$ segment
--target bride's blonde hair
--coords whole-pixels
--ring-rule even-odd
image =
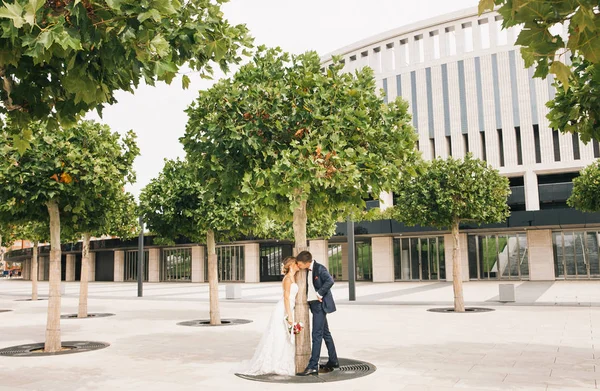
[[[296,258],[292,256],[289,256],[285,258],[282,264],[281,273],[281,274],[285,274],[284,275],[288,273],[292,264],[295,263],[296,263]]]

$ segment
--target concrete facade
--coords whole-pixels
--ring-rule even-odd
[[[201,246],[192,246],[192,282],[202,282],[206,281],[204,264],[205,254],[205,247]]]
[[[76,258],[75,254],[67,254],[66,257],[66,281],[75,281],[76,277],[75,273],[76,271],[75,265],[76,263]]]
[[[114,254],[114,281],[117,282],[123,282],[124,280],[124,251],[115,251]]]
[[[530,279],[532,281],[551,281],[555,280],[555,270],[552,240],[552,230],[527,230],[528,252],[528,256]]]
[[[147,251],[149,251],[149,260],[148,265],[149,269],[148,274],[148,282],[160,282],[160,261],[161,249],[157,248],[151,248]]]
[[[244,260],[245,264],[244,268],[245,276],[245,282],[251,283],[255,283],[260,282],[260,247],[258,243],[245,243],[244,246]]]
[[[394,282],[394,265],[393,242],[393,237],[374,237],[371,241],[372,248],[373,272],[373,282]]]
[[[309,250],[312,255],[314,260],[323,265],[327,268],[329,268],[328,242],[328,240],[310,240],[309,245]]]

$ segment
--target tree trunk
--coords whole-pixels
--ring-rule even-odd
[[[91,233],[83,233],[82,258],[82,264],[80,282],[80,293],[79,297],[78,318],[86,318],[88,313],[88,283],[90,267],[90,255],[89,250]]]
[[[48,311],[44,352],[57,352],[61,350],[60,320],[61,304],[60,283],[61,285],[61,252],[60,229],[60,217],[58,204],[56,200],[50,200],[47,204],[50,220],[50,234],[51,240],[50,261],[49,284],[49,292]]]
[[[304,327],[303,331],[296,335],[295,354],[296,373],[306,370],[311,354],[311,339],[309,311],[307,300],[307,276],[308,270],[302,269],[297,272],[295,278],[299,288],[296,298],[295,311],[295,321],[303,323]],[[307,242],[306,224],[307,225],[306,201],[301,201],[299,206],[294,210],[293,217],[293,224],[296,254],[307,249],[308,251]]]
[[[221,323],[219,304],[218,277],[218,267],[216,251],[216,246],[214,232],[208,229],[207,234],[208,269],[209,292],[210,306],[210,325],[220,325]]]
[[[459,234],[459,222],[457,221],[452,224],[452,230],[453,242],[454,242],[452,259],[453,271],[453,279],[454,301],[454,312],[465,312],[464,298],[463,295],[462,272],[460,255]]]
[[[30,271],[30,275],[32,286],[32,294],[31,301],[38,301],[38,246],[39,244],[36,240],[34,243],[32,258]]]

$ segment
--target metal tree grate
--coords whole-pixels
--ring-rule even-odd
[[[273,383],[322,383],[349,380],[366,376],[376,371],[375,365],[363,361],[341,358],[339,360],[340,365],[339,369],[321,369],[318,376],[286,376],[271,374],[254,376],[242,374],[235,374],[239,377],[248,380]],[[321,362],[327,362],[327,357],[322,357]]]
[[[9,309],[0,309],[0,313],[5,312],[9,312],[13,310]]]
[[[198,320],[187,321],[181,322],[176,324],[181,326],[202,327],[211,327],[228,326],[244,324],[251,323],[251,320],[243,319],[221,319],[221,324],[214,326],[210,325],[210,319],[202,319]]]
[[[98,318],[114,316],[116,315],[112,313],[88,313],[87,317],[85,318],[78,318],[78,314],[73,314],[61,315],[61,319],[79,319]]]
[[[488,312],[495,311],[495,309],[488,308],[474,307],[466,307],[464,313],[475,313]],[[430,312],[447,313],[455,313],[454,308],[434,308],[432,309],[431,309],[426,310]]]
[[[40,352],[40,350],[44,349],[44,343],[39,343],[13,346],[8,348],[0,349],[0,356],[5,357],[32,357],[49,356],[79,353],[102,349],[111,345],[109,343],[90,341],[66,341],[62,342],[62,348],[69,349],[52,353]]]

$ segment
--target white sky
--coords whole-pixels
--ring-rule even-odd
[[[243,23],[247,25],[256,45],[279,46],[288,52],[299,53],[309,50],[315,50],[322,55],[377,34],[413,23],[466,8],[477,6],[479,0],[422,0],[418,1],[396,0],[232,0],[222,7],[226,17],[233,24]],[[141,154],[135,161],[137,183],[127,188],[137,197],[141,189],[162,170],[165,158],[172,159],[185,156],[178,139],[184,135],[187,115],[183,112],[196,97],[198,90],[209,88],[212,82],[191,75],[192,82],[187,90],[182,90],[180,80],[175,79],[170,86],[162,83],[154,87],[142,86],[133,94],[120,92],[116,96],[119,103],[105,108],[102,121],[116,131],[123,133],[132,128],[137,134]],[[96,114],[89,117],[97,119]]]

